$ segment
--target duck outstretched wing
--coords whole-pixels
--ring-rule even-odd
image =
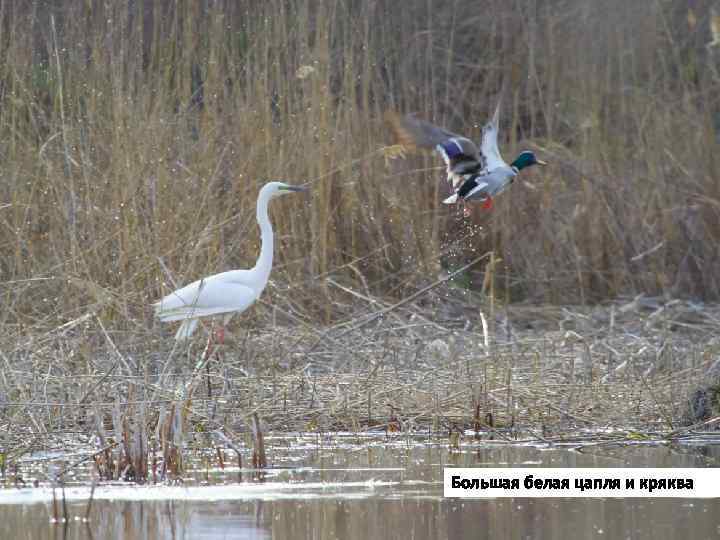
[[[500,154],[498,146],[499,116],[501,103],[499,101],[491,120],[483,127],[480,153],[484,171],[489,172],[499,167],[503,167],[507,166]]]
[[[391,129],[398,144],[410,148],[419,148],[435,150],[440,154],[450,170],[458,174],[462,174],[474,171],[484,167],[480,152],[474,142],[469,139],[426,121],[419,119],[412,115],[401,116],[393,112],[387,112],[386,117],[387,122]]]

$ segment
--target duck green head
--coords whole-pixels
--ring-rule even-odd
[[[526,167],[534,165],[547,165],[547,163],[543,161],[538,159],[532,151],[522,151],[518,156],[510,165],[515,168],[519,171]]]

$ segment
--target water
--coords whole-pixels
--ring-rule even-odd
[[[443,499],[442,492],[442,470],[444,466],[605,467],[716,467],[720,458],[720,446],[687,444],[680,446],[638,445],[629,447],[591,446],[580,449],[531,445],[512,446],[490,443],[463,446],[461,451],[450,452],[445,443],[414,440],[361,438],[354,436],[323,439],[300,437],[269,438],[270,454],[277,469],[268,472],[263,481],[253,480],[252,473],[229,467],[221,469],[197,466],[181,485],[137,487],[124,485],[101,486],[97,489],[88,522],[84,522],[88,489],[82,475],[66,488],[69,524],[50,524],[53,513],[51,491],[44,487],[0,490],[0,539],[96,539],[113,538],[130,540],[256,538],[294,539],[299,538],[332,539],[404,538],[423,539],[516,538],[699,539],[720,537],[720,499],[510,499],[476,500]],[[27,463],[26,480],[40,467]]]

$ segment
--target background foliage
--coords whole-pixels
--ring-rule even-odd
[[[288,312],[328,321],[342,308],[325,278],[352,284],[373,295],[402,296],[435,279],[442,268],[493,249],[506,300],[544,302],[591,302],[639,292],[717,299],[720,292],[718,148],[720,121],[718,58],[720,23],[710,1],[624,0],[431,0],[406,2],[333,0],[103,1],[79,2],[0,2],[0,263],[0,323],[51,326],[96,310],[118,327],[146,324],[151,315],[146,305],[172,287],[161,260],[179,285],[219,270],[252,265],[259,249],[254,209],[257,190],[266,180],[313,181],[312,196],[277,200],[271,213],[278,239],[271,294]],[[553,165],[527,173],[490,213],[477,211],[471,224],[438,203],[446,191],[436,157],[388,160],[382,149],[391,142],[382,120],[385,110],[409,111],[475,137],[502,94],[501,143],[506,159],[522,148],[532,148]]]

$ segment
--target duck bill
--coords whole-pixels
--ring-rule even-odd
[[[548,163],[542,160],[537,159],[536,161],[537,165],[544,166],[548,165]]]

